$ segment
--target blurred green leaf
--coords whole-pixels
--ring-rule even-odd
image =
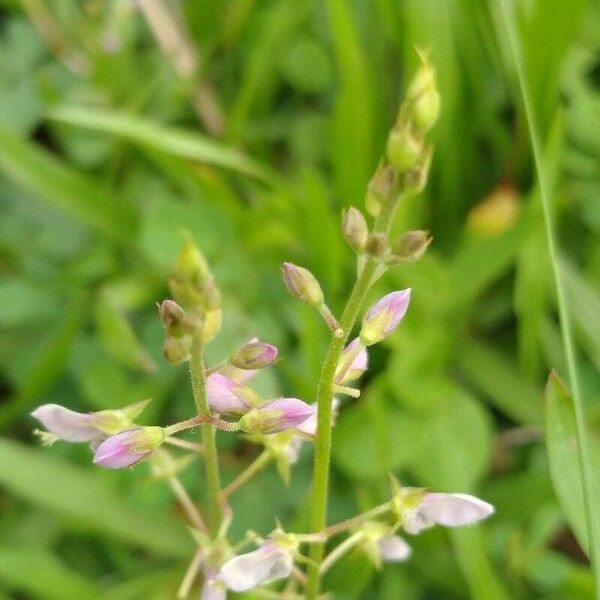
[[[95,583],[68,568],[51,553],[41,548],[8,548],[0,546],[0,580],[16,591],[27,593],[29,597],[41,600],[93,600],[99,597],[100,589]]]
[[[39,198],[46,201],[52,209],[58,208],[69,213],[86,225],[96,228],[109,236],[129,241],[134,230],[134,218],[130,207],[106,188],[99,182],[74,170],[47,151],[28,141],[22,140],[0,127],[0,168],[11,178]]]
[[[546,445],[548,454],[550,471],[555,491],[570,525],[582,548],[589,553],[588,534],[584,508],[584,502],[577,449],[575,418],[573,401],[567,389],[553,371],[548,378],[545,395],[546,407]],[[597,439],[589,436],[590,463],[595,466],[600,465],[600,444]],[[594,469],[592,481],[592,496],[596,498],[600,490],[600,482],[597,469]],[[592,506],[596,520],[600,517],[598,506]],[[593,551],[600,552],[600,546]]]
[[[191,539],[187,536],[183,523],[160,516],[141,514],[133,507],[127,506],[124,498],[120,497],[101,474],[69,464],[53,456],[51,449],[33,449],[22,444],[0,438],[0,483],[8,490],[32,503],[56,512],[73,526],[97,532],[102,535],[115,537],[167,557],[187,557],[191,547]]]
[[[95,108],[91,109],[73,106],[63,106],[52,109],[49,114],[50,118],[57,121],[104,132],[123,137],[141,146],[161,151],[185,159],[218,166],[256,177],[272,184],[277,178],[269,168],[248,157],[241,152],[199,134],[154,123],[144,118]]]

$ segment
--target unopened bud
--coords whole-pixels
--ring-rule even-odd
[[[216,337],[222,326],[222,312],[220,308],[208,310],[203,314],[204,318],[200,330],[200,337],[203,343],[207,343]]]
[[[389,163],[401,173],[406,172],[416,165],[422,155],[424,150],[423,141],[414,135],[408,127],[396,127],[390,131],[387,142],[386,153]]]
[[[404,316],[408,308],[411,290],[410,289],[395,291],[385,296],[372,306],[364,316],[360,333],[360,341],[363,345],[368,346],[372,345],[391,335]]]
[[[369,254],[375,257],[383,256],[388,248],[388,244],[387,235],[382,232],[375,232],[370,236],[367,247],[367,250]]]
[[[387,201],[393,189],[395,180],[395,175],[393,167],[387,166],[379,165],[377,169],[369,182],[365,199],[365,206],[368,213],[374,217],[378,216],[381,210],[381,205]]]
[[[189,336],[176,337],[172,336],[166,336],[163,346],[163,354],[168,361],[173,364],[178,364],[190,360],[191,342],[191,337]]]
[[[417,261],[422,257],[432,240],[432,238],[427,231],[419,230],[414,230],[404,234],[397,239],[392,248],[392,258],[393,262],[409,263]]]
[[[410,85],[407,94],[406,102],[408,107],[408,112],[407,116],[414,124],[417,129],[423,133],[429,130],[435,123],[439,116],[441,102],[439,93],[437,89],[435,73],[425,54],[420,53],[421,65]]]
[[[318,282],[311,272],[304,268],[300,267],[288,262],[282,264],[282,271],[284,283],[290,294],[305,303],[314,306],[321,306],[324,301],[323,292]]]
[[[281,398],[268,403],[256,408],[252,409],[243,415],[238,424],[241,430],[248,433],[269,434],[296,427],[302,424],[314,414],[316,409],[312,406],[298,399],[292,398]]]
[[[427,184],[433,151],[431,146],[427,146],[424,151],[422,159],[409,171],[403,174],[402,173],[401,185],[402,189],[405,194],[417,194],[421,193]]]
[[[344,237],[350,246],[357,252],[363,252],[367,244],[369,233],[368,225],[364,216],[358,209],[351,207],[344,211],[342,219],[342,229]]]
[[[210,276],[210,271],[206,260],[203,255],[195,244],[191,235],[186,232],[184,244],[177,258],[175,274],[179,279],[188,280],[197,285],[205,281]]]
[[[119,433],[108,438],[95,450],[94,463],[105,468],[115,469],[128,467],[142,460],[166,440],[166,431],[160,427],[139,427]]]
[[[229,360],[229,363],[238,368],[248,370],[262,369],[270,365],[276,360],[278,353],[277,348],[273,345],[256,340],[252,340],[236,350]]]
[[[162,323],[166,333],[167,337],[180,337],[193,331],[197,325],[197,319],[189,317],[182,307],[174,300],[166,299],[159,306],[159,312]]]

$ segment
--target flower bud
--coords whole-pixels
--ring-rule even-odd
[[[216,309],[208,310],[204,313],[202,324],[200,328],[200,337],[203,343],[207,343],[216,337],[221,328],[222,322],[222,312],[220,308]]]
[[[164,442],[166,438],[166,432],[162,427],[140,427],[124,431],[108,438],[97,447],[94,457],[94,463],[105,468],[115,469],[128,467],[138,462],[147,456]]]
[[[162,323],[166,330],[178,329],[180,325],[185,317],[185,311],[174,300],[166,299],[159,304],[159,312]]]
[[[246,370],[252,370],[261,369],[269,366],[277,359],[278,351],[276,347],[270,344],[259,341],[255,338],[236,350],[229,359],[230,364],[238,368]]]
[[[305,303],[314,306],[321,306],[324,301],[323,292],[318,282],[312,273],[306,269],[295,265],[291,263],[287,262],[282,264],[282,271],[284,283],[290,294]]]
[[[433,127],[439,116],[441,102],[436,83],[435,72],[425,55],[421,54],[421,65],[410,85],[407,94],[406,102],[408,106],[408,118],[411,119],[417,129],[424,133]]]
[[[252,409],[243,415],[239,422],[240,429],[247,433],[269,434],[292,428],[302,424],[314,414],[316,409],[312,406],[298,399],[292,398],[282,398],[270,402],[259,407]]]
[[[361,345],[359,338],[354,338],[344,349],[341,354],[335,373],[334,382],[342,385],[353,381],[359,378],[366,370],[368,366],[368,354],[366,348]]]
[[[395,176],[393,167],[387,166],[379,165],[377,169],[369,182],[365,199],[365,206],[368,213],[374,217],[378,216],[381,209],[381,205],[387,201],[394,186]]]
[[[206,386],[206,392],[209,406],[212,411],[219,413],[231,413],[229,412],[239,413],[247,411],[249,407],[240,397],[239,393],[241,386],[233,380],[218,373],[213,373],[207,377]]]
[[[432,240],[432,238],[427,231],[419,230],[414,230],[406,233],[398,238],[392,247],[393,262],[409,263],[417,261],[422,257]]]
[[[408,308],[411,290],[408,289],[396,291],[386,295],[371,307],[363,318],[362,327],[360,333],[360,342],[366,346],[372,345],[391,335],[404,316]]]
[[[182,337],[173,337],[169,336],[165,338],[163,345],[163,354],[168,361],[173,364],[178,364],[190,360],[190,354],[192,341],[190,336],[187,335]]]
[[[178,279],[191,281],[195,285],[203,283],[210,275],[210,271],[206,260],[194,242],[192,236],[186,232],[184,244],[178,256],[176,264],[175,274]]]
[[[389,133],[386,149],[386,155],[390,164],[402,173],[408,171],[417,164],[424,151],[424,145],[422,140],[414,135],[408,127],[399,127],[395,126]]]
[[[387,235],[383,232],[374,232],[369,238],[367,248],[368,253],[372,256],[379,257],[383,256],[386,252],[388,248],[388,242]]]
[[[351,207],[343,212],[342,221],[342,229],[344,237],[350,246],[357,252],[363,252],[367,244],[369,233],[368,225],[364,216],[358,209]]]

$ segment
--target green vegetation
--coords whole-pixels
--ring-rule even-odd
[[[590,533],[586,499],[597,522],[600,503],[600,295],[600,8],[584,1],[366,0],[270,0],[143,1],[2,0],[0,12],[0,599],[67,600],[172,600],[195,547],[172,491],[143,464],[128,472],[97,470],[84,443],[42,449],[30,431],[38,425],[27,414],[40,403],[57,402],[78,411],[96,411],[154,398],[141,419],[149,425],[191,418],[195,410],[185,366],[173,367],[161,355],[163,333],[155,304],[168,296],[166,282],[187,228],[208,258],[223,296],[224,327],[205,352],[207,365],[225,359],[230,349],[254,335],[279,346],[281,361],[255,380],[268,398],[285,392],[312,403],[330,334],[314,310],[290,299],[281,280],[279,265],[286,259],[310,269],[321,283],[332,311],[339,316],[354,278],[354,256],[340,232],[341,210],[351,205],[363,209],[365,188],[382,152],[403,91],[419,60],[415,48],[428,49],[442,96],[441,118],[432,134],[435,149],[428,187],[401,205],[393,232],[427,228],[435,238],[421,261],[391,270],[375,285],[366,305],[393,289],[412,287],[411,307],[397,333],[372,350],[360,399],[345,399],[333,435],[329,522],[339,521],[389,500],[389,472],[406,484],[474,494],[496,505],[496,515],[475,528],[430,531],[409,540],[415,553],[409,562],[375,571],[364,555],[350,553],[325,578],[336,599],[426,599],[595,598],[594,577],[585,555],[600,544]],[[271,465],[232,497],[234,540],[251,528],[264,535],[274,528],[274,513],[297,531],[308,531],[312,451],[306,443],[287,488]],[[221,475],[225,486],[261,453],[259,447],[219,432]],[[193,496],[207,498],[200,459],[180,475]],[[588,468],[587,485],[581,476],[581,457]]]

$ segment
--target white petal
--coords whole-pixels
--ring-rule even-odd
[[[46,429],[61,439],[71,442],[83,442],[95,440],[101,433],[97,428],[91,425],[94,417],[90,414],[76,412],[56,404],[46,404],[39,407],[30,414],[43,424]]]
[[[425,521],[432,521],[437,524],[452,527],[472,524],[484,519],[494,513],[494,507],[490,504],[476,497],[464,494],[458,494],[430,493],[425,496],[417,511]]]
[[[433,527],[436,523],[418,509],[406,511],[402,516],[402,528],[408,533],[415,535],[426,529]]]
[[[278,547],[272,543],[268,542],[255,551],[234,557],[225,563],[221,569],[220,578],[230,590],[237,592],[242,592],[253,588],[258,585],[265,584],[275,580],[288,577],[292,573],[293,560],[290,552]]]
[[[412,554],[412,549],[402,538],[396,535],[383,537],[378,542],[379,551],[382,560],[386,562],[401,562],[408,559]]]

